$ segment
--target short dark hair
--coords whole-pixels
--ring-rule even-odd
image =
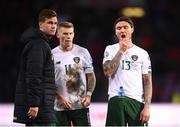
[[[61,27],[70,28],[74,27],[73,24],[73,23],[66,21],[62,21],[64,22],[60,22],[58,25],[58,29]]]
[[[131,18],[125,16],[121,16],[123,17],[120,17],[117,19],[116,20],[114,23],[114,28],[115,28],[117,23],[121,21],[125,21],[129,23],[132,28],[134,28],[134,24],[132,20],[131,19]]]
[[[39,22],[44,22],[46,18],[58,17],[57,16],[57,15],[55,11],[48,9],[43,9],[39,14]]]

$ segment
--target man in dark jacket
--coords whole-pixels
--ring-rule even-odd
[[[24,43],[24,47],[22,51],[18,79],[16,87],[15,99],[14,116],[13,122],[24,123],[29,126],[40,126],[40,125],[44,126],[49,125],[47,126],[55,125],[56,119],[54,112],[54,96],[56,87],[55,86],[54,69],[54,65],[49,44],[50,38],[55,35],[57,26],[57,15],[55,11],[47,9],[45,9],[40,12],[39,17],[39,29],[31,28],[24,32],[20,41]]]

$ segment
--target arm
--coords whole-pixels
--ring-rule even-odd
[[[150,116],[150,110],[149,112],[150,108],[150,107],[152,96],[152,78],[151,73],[147,74],[143,74],[143,79],[144,83],[143,81],[144,89],[144,96],[145,102],[144,107],[141,113],[140,118],[140,119],[142,122],[143,123],[149,120]]]
[[[106,61],[103,65],[103,69],[105,76],[109,78],[110,77],[114,76],[114,75],[116,72],[120,64],[120,60],[122,57],[123,53],[122,53],[119,51],[118,51],[113,59],[111,60]]]
[[[87,81],[88,79],[87,84],[87,94],[82,100],[82,104],[85,108],[86,107],[90,104],[91,98],[91,96],[94,90],[96,82],[96,78],[94,72],[90,73],[87,73]]]
[[[144,83],[144,91],[145,105],[150,105],[151,104],[152,94],[152,78],[151,73],[147,74],[143,74],[143,78],[144,82],[143,85]]]
[[[42,95],[42,89],[41,82],[42,84],[43,73],[44,57],[43,48],[40,42],[37,41],[37,43],[33,42],[31,43],[29,42],[30,45],[28,45],[30,50],[27,52],[26,59],[26,65],[25,80],[27,87],[27,97],[29,109],[27,115],[28,113],[29,118],[30,118],[34,119],[37,115],[39,110],[39,106],[41,101]]]
[[[109,77],[113,77],[115,74],[117,70],[120,65],[120,61],[123,55],[126,51],[128,49],[128,45],[126,44],[128,44],[130,40],[126,39],[122,39],[120,43],[119,41],[119,49],[114,58],[111,60],[106,61],[103,65],[103,69],[105,76],[109,78]]]

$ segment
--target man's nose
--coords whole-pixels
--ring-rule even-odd
[[[70,39],[70,35],[68,33],[67,38],[68,39]]]

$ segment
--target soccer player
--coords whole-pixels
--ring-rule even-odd
[[[39,29],[34,28],[30,28],[22,34],[21,40],[24,45],[21,56],[19,74],[17,84],[16,86],[15,99],[14,117],[13,122],[24,123],[28,126],[48,126],[55,125],[56,121],[56,116],[53,108],[54,108],[55,93],[56,89],[55,84],[54,65],[49,44],[51,38],[55,35],[57,27],[57,15],[55,11],[47,9],[43,9],[39,15]]]
[[[104,52],[103,66],[103,70],[105,75],[109,80],[109,87],[108,92],[109,98],[108,105],[108,109],[106,121],[106,126],[141,126],[147,123],[150,117],[150,107],[152,95],[152,88],[151,69],[151,65],[150,58],[147,52],[143,49],[132,43],[132,34],[134,31],[134,26],[133,22],[130,18],[126,17],[119,17],[115,22],[114,26],[116,35],[119,41],[118,43],[111,45],[107,46]]]
[[[87,49],[82,47],[75,44],[73,44],[74,32],[74,27],[72,23],[70,22],[62,22],[58,25],[57,32],[57,37],[59,40],[59,46],[58,46],[52,50],[52,53],[54,57],[55,71],[55,80],[57,88],[57,96],[55,102],[55,108],[56,114],[58,121],[56,125],[61,126],[71,126],[69,125],[78,126],[90,126],[89,110],[88,106],[90,105],[91,97],[92,94],[95,87],[95,84],[96,80],[94,72],[92,63],[92,59]],[[86,79],[87,76],[87,81]]]

